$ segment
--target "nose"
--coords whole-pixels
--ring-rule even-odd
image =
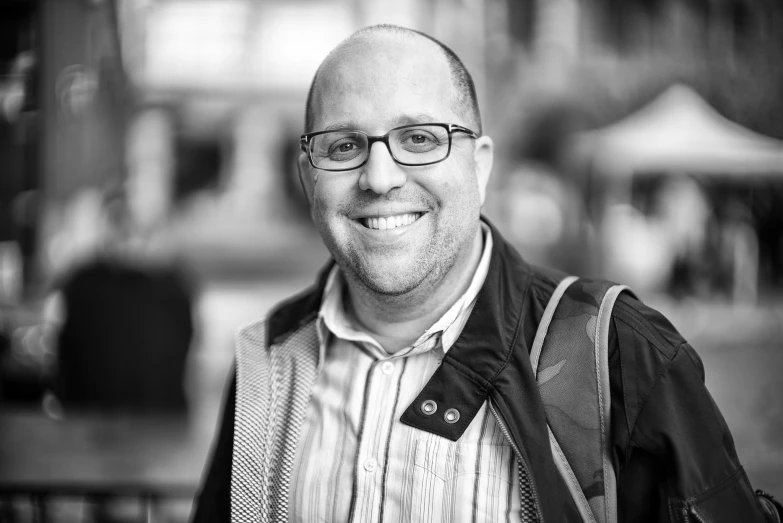
[[[359,180],[359,185],[360,189],[365,191],[370,190],[380,195],[384,195],[393,189],[403,186],[407,180],[407,175],[401,166],[397,164],[391,156],[390,152],[384,143],[379,141],[374,143],[371,148],[369,158],[367,162],[363,167]]]

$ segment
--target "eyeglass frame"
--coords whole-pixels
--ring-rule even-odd
[[[442,162],[449,157],[452,146],[452,135],[455,131],[467,134],[469,138],[476,139],[480,137],[477,133],[466,127],[455,124],[436,122],[432,123],[423,123],[409,124],[393,128],[384,135],[380,136],[376,136],[370,135],[364,131],[349,129],[342,130],[338,129],[319,131],[302,134],[300,137],[300,147],[307,155],[309,163],[313,168],[329,172],[343,172],[357,169],[365,165],[369,160],[372,147],[375,142],[381,142],[385,144],[389,153],[392,158],[398,165],[409,166],[413,167],[431,165]],[[445,156],[441,159],[435,161],[423,163],[406,163],[397,159],[392,151],[389,141],[389,137],[392,132],[402,129],[419,127],[424,125],[431,126],[438,126],[447,130],[448,136],[448,149]],[[367,155],[364,161],[358,165],[353,167],[340,169],[328,169],[316,166],[312,158],[312,152],[309,145],[313,137],[320,135],[335,132],[358,133],[367,137]]]

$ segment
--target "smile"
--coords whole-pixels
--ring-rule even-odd
[[[388,230],[412,224],[420,218],[424,213],[419,212],[409,213],[394,215],[362,218],[358,220],[365,228],[376,230]]]

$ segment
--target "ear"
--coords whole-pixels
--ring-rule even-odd
[[[474,158],[481,205],[483,206],[486,195],[486,191],[494,160],[494,145],[492,139],[488,136],[481,136],[475,140]]]
[[[312,204],[314,188],[314,180],[308,158],[306,153],[302,152],[299,156],[297,161],[299,180],[305,197],[309,206],[313,205]]]

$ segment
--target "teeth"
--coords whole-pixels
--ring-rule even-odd
[[[398,215],[394,216],[366,218],[362,220],[364,226],[371,229],[382,230],[392,229],[413,223],[414,222],[421,217],[422,213],[408,213],[406,214]]]

